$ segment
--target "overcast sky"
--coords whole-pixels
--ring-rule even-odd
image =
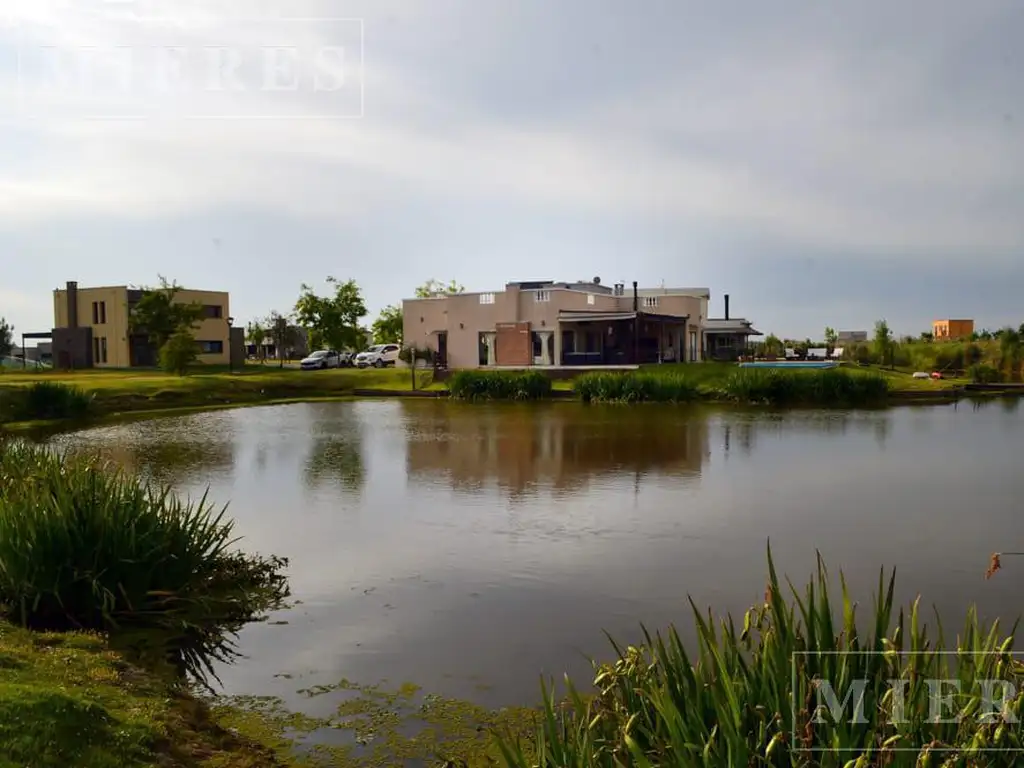
[[[882,317],[899,333],[924,331],[936,317],[974,317],[981,327],[1024,322],[1024,45],[1024,4],[1018,0],[861,0],[839,3],[648,0],[382,0],[288,3],[142,0],[0,0],[0,311],[22,331],[52,326],[52,289],[73,278],[83,285],[154,283],[159,273],[191,287],[229,290],[237,322],[292,307],[302,282],[320,285],[327,274],[358,281],[372,313],[411,294],[426,278],[456,279],[470,290],[494,289],[513,279],[588,279],[708,287],[718,315],[723,295],[761,330],[794,337],[820,336],[823,326],[865,330]],[[260,58],[269,46],[293,46],[302,71],[296,90],[287,66],[268,77]],[[212,67],[215,46],[241,60],[232,81],[228,58]],[[94,48],[91,87],[83,78],[86,46]],[[282,8],[295,19],[270,21]]]

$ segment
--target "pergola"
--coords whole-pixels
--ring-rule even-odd
[[[27,357],[25,345],[26,340],[52,340],[53,334],[52,332],[44,332],[22,333],[21,336],[21,356],[23,369],[27,367]]]

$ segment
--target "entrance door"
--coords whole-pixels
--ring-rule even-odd
[[[447,353],[447,332],[440,332],[438,335],[438,365],[442,368],[447,368],[448,364]]]

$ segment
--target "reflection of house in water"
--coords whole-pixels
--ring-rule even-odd
[[[575,403],[525,406],[479,407],[440,406],[432,410],[420,409],[408,416],[407,471],[412,482],[443,483],[457,489],[474,489],[496,485],[516,496],[535,488],[548,489],[556,494],[571,492],[599,478],[607,480],[619,476],[631,486],[650,473],[697,479],[710,450],[706,419],[701,415],[686,416],[684,411],[652,407],[612,409],[588,409]]]

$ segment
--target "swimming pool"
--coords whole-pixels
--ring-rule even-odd
[[[748,368],[811,368],[820,369],[837,367],[839,363],[832,361],[757,361],[740,363],[738,366]]]

